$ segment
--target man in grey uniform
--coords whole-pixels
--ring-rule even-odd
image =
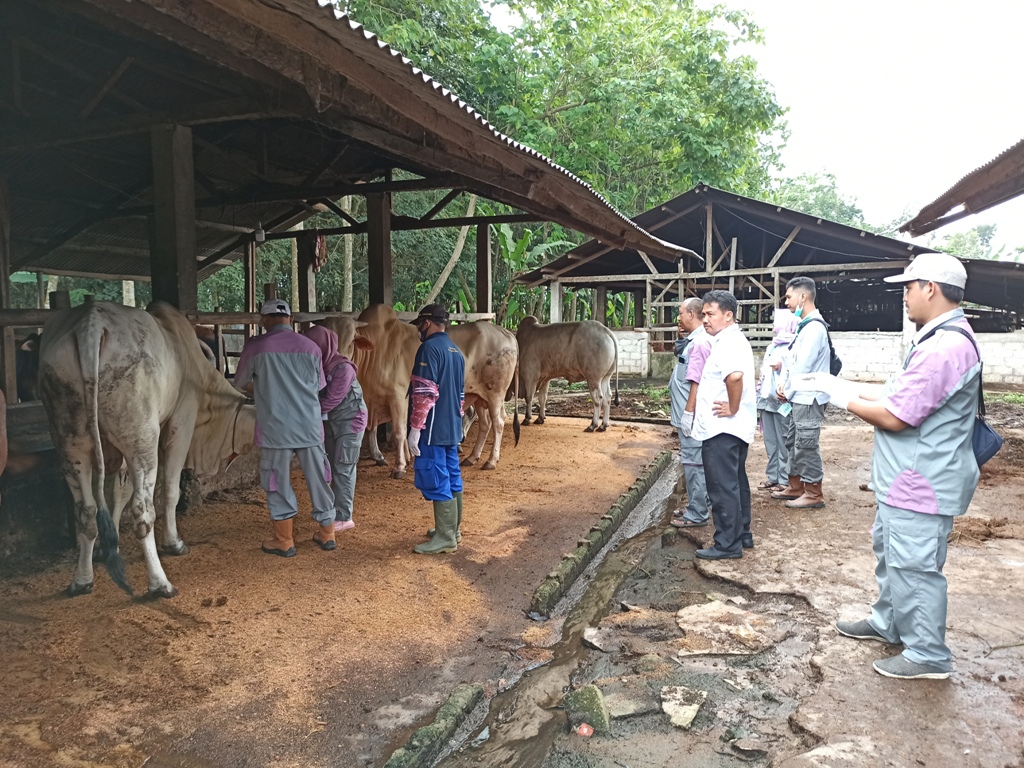
[[[772,494],[772,498],[787,500],[786,507],[798,509],[824,508],[825,504],[822,488],[824,470],[820,449],[820,432],[826,404],[830,401],[828,395],[820,392],[798,392],[792,386],[791,377],[795,375],[830,372],[830,351],[826,325],[815,304],[816,292],[814,281],[806,276],[792,278],[787,284],[785,297],[787,306],[798,319],[796,337],[790,347],[786,368],[789,372],[777,391],[778,400],[792,404],[792,418],[786,433],[786,446],[789,453],[789,486]]]
[[[902,679],[944,679],[949,676],[951,653],[945,642],[947,610],[947,582],[942,572],[947,552],[947,539],[956,516],[966,513],[981,474],[971,445],[981,385],[981,364],[976,339],[960,306],[968,274],[959,260],[942,252],[918,255],[903,273],[884,280],[904,284],[904,301],[909,319],[920,326],[902,369],[889,380],[880,394],[865,391],[865,387],[824,374],[803,377],[796,385],[805,391],[829,392],[832,403],[849,411],[875,427],[871,480],[878,507],[872,533],[879,595],[866,619],[836,622],[836,631],[851,638],[904,645],[902,654],[873,662],[874,670],[884,676]]]
[[[702,365],[710,350],[710,340],[704,328],[701,314],[704,301],[692,296],[681,304],[679,316],[679,332],[682,337],[675,341],[675,353],[678,361],[669,383],[670,399],[670,423],[677,428],[680,445],[680,463],[683,467],[687,498],[686,510],[679,510],[673,515],[672,526],[683,528],[707,526],[709,520],[709,505],[701,449],[701,442],[684,433],[683,428],[687,405],[692,389],[699,385],[699,371],[695,382],[688,379],[688,369],[696,349]],[[687,422],[692,426],[692,419]]]
[[[263,542],[262,551],[284,557],[294,557],[293,520],[298,511],[297,500],[290,483],[291,457],[296,454],[304,472],[313,507],[312,514],[319,527],[312,540],[324,550],[336,549],[334,529],[335,509],[329,462],[323,446],[324,437],[318,393],[326,385],[320,348],[311,340],[293,331],[290,306],[283,300],[269,299],[261,307],[261,323],[267,333],[247,340],[240,357],[234,380],[235,387],[244,391],[251,385],[257,408],[255,444],[261,448],[260,469],[261,485],[266,492],[272,523],[273,537]]]

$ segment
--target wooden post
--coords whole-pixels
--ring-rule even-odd
[[[296,238],[298,269],[298,304],[297,311],[304,312],[317,312],[316,301],[316,284],[314,271],[316,251],[316,236],[314,231]],[[292,311],[296,311],[295,306]]]
[[[269,282],[264,284],[263,289],[264,301],[277,298],[277,287],[275,283]]]
[[[645,292],[641,290],[633,290],[633,321],[634,327],[641,328],[645,328],[647,324],[645,312]]]
[[[713,255],[713,210],[712,205],[709,201],[705,206],[706,212],[706,221],[705,232],[706,236],[705,243],[705,270],[712,271],[714,262]]]
[[[222,326],[219,323],[214,325],[214,343],[215,347],[214,352],[218,370],[222,376],[226,374],[226,351]],[[222,313],[222,307],[218,306],[213,309],[217,313]]]
[[[652,305],[652,281],[648,279],[645,283],[646,285],[646,292],[645,301],[643,305],[645,309],[644,320],[644,328],[648,327]]]
[[[391,193],[374,193],[366,196],[367,206],[367,241],[369,304],[381,303],[389,306],[393,306],[391,231]]]
[[[11,308],[11,286],[10,282],[11,266],[11,217],[9,189],[6,177],[0,176],[0,306],[5,309]],[[9,405],[18,402],[17,389],[15,338],[13,327],[5,326],[2,330],[2,348],[0,348],[0,380]]]
[[[195,197],[192,134],[190,128],[176,125],[156,125],[151,128],[151,148],[153,172],[153,196],[154,210],[150,230],[150,253],[153,300],[165,300],[184,311],[197,311],[198,273],[196,253]]]
[[[37,308],[41,309],[45,308],[46,300],[46,281],[42,272],[36,272],[37,284]]]
[[[489,313],[493,311],[492,264],[490,225],[484,224],[477,227],[476,248],[476,311],[482,313]]]
[[[603,325],[607,326],[607,286],[599,286],[595,291],[595,311],[594,318]]]
[[[64,290],[52,291],[49,296],[50,304],[50,308],[54,310],[71,309],[70,291]]]
[[[244,266],[245,299],[243,309],[247,312],[258,312],[256,279],[257,281],[257,247],[255,242],[249,242],[246,246],[246,252]],[[246,326],[246,338],[256,335],[256,326],[250,324]]]
[[[731,271],[736,269],[736,265],[738,241],[737,238],[732,238],[731,242],[730,265],[730,269]],[[734,294],[735,288],[735,276],[730,275],[729,280],[729,292]]]
[[[550,300],[549,323],[559,323],[563,322],[562,314],[563,284],[559,281],[555,281],[550,284]]]

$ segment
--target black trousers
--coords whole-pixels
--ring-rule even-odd
[[[751,509],[750,488],[745,467],[749,445],[739,438],[728,434],[720,434],[704,441],[702,445],[702,455],[708,495],[711,503],[713,521],[715,526],[714,539],[715,548],[733,554],[742,552],[742,536],[750,533]]]

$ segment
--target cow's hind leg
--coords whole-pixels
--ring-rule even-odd
[[[493,440],[491,453],[488,459],[480,469],[485,470],[494,470],[499,460],[505,422],[504,403],[496,397],[488,405],[488,409],[483,411],[480,429],[481,438],[479,448],[483,448],[483,439],[490,432],[493,425]]]
[[[537,418],[537,424],[542,424],[545,422],[546,412],[546,405],[548,394],[550,380],[545,380],[540,385],[538,391],[538,396],[539,414]]]
[[[74,501],[76,532],[79,549],[79,559],[72,581],[66,590],[69,596],[92,593],[94,576],[93,569],[93,551],[98,534],[97,517],[97,504],[93,491],[93,465],[91,457],[92,452],[90,446],[70,445],[65,447],[64,474]]]
[[[110,492],[112,523],[114,530],[119,532],[120,518],[132,495],[132,485],[126,462],[122,461],[120,468],[115,472],[108,476]],[[98,541],[93,553],[93,562],[104,562],[107,556],[102,543]]]
[[[371,422],[367,429],[367,438],[370,454],[377,466],[387,466],[388,462],[382,453],[379,446],[377,435],[377,428],[379,424]]]
[[[594,411],[592,421],[585,430],[585,432],[593,432],[599,429],[598,427],[602,405],[602,389],[599,381],[596,387],[591,385],[589,390],[592,400]]]
[[[390,412],[396,416],[392,419],[392,423],[396,452],[396,464],[391,474],[392,479],[401,479],[405,476],[407,463],[406,452],[407,448],[406,439],[406,426],[408,415],[408,408],[407,401],[403,398],[391,403]]]
[[[189,554],[189,549],[179,536],[176,525],[176,511],[180,495],[180,478],[188,451],[190,440],[181,440],[180,435],[187,434],[187,426],[190,421],[194,421],[194,416],[185,414],[185,424],[170,422],[165,426],[163,432],[174,436],[165,442],[162,439],[159,462],[163,470],[160,474],[160,486],[154,499],[156,515],[164,517],[164,529],[159,551],[167,554],[178,556]]]
[[[603,416],[601,425],[597,431],[605,431],[609,427],[610,419],[610,410],[612,402],[612,393],[611,382],[610,377],[601,381],[602,398]]]
[[[478,400],[476,409],[477,425],[478,430],[474,446],[470,454],[462,463],[464,466],[475,466],[480,459],[490,430],[490,418],[487,406],[488,404]]]
[[[156,442],[155,435],[152,443],[154,447],[138,454],[129,459],[129,467],[134,488],[129,507],[132,514],[132,528],[141,545],[147,568],[149,595],[156,597],[173,597],[177,592],[168,579],[159,561],[154,532],[156,514],[153,500],[156,489],[157,459],[155,446]]]

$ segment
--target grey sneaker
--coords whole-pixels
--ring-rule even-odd
[[[910,661],[901,654],[890,658],[878,660],[873,663],[873,667],[876,672],[886,677],[909,680],[916,679],[926,679],[943,680],[948,678],[950,673],[933,666]]]
[[[862,640],[870,640],[885,643],[889,642],[875,630],[868,620],[864,619],[855,621],[836,621],[835,626],[836,630],[841,634],[847,637]]]

